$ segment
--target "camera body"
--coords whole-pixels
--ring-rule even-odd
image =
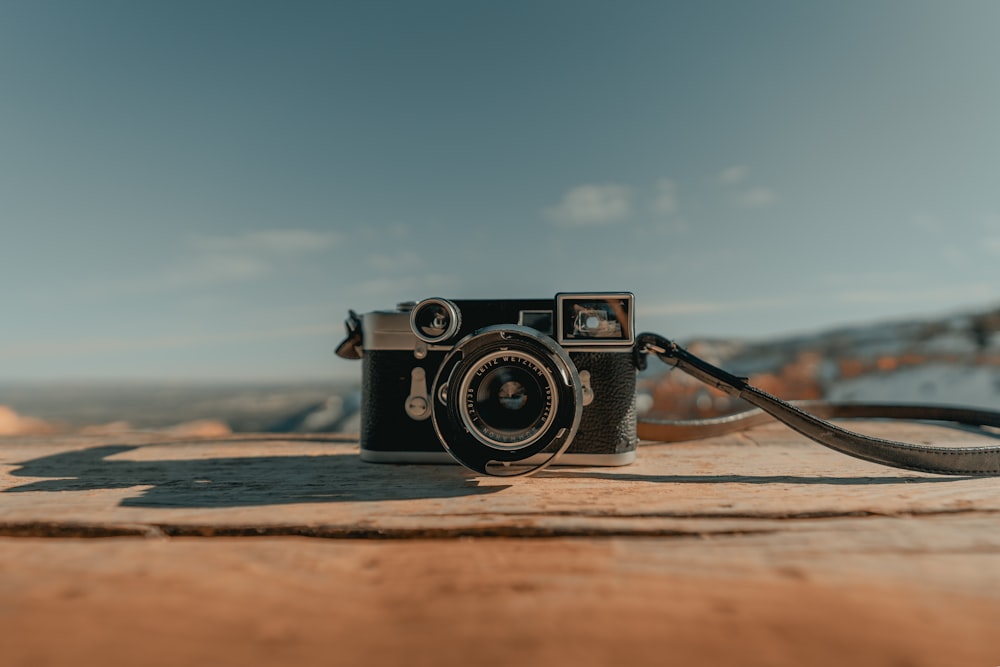
[[[395,310],[367,312],[361,319],[362,398],[361,459],[374,462],[435,463],[456,460],[479,472],[502,475],[526,474],[552,463],[593,466],[626,465],[634,460],[637,446],[635,397],[636,373],[632,293],[561,293],[550,299],[450,300],[435,298],[399,305]]]

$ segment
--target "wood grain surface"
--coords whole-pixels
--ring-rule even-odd
[[[334,664],[499,664],[968,665],[1000,666],[1000,479],[922,475],[857,461],[814,445],[778,425],[697,443],[643,444],[637,463],[623,468],[555,468],[529,479],[478,478],[458,467],[362,464],[354,440],[332,437],[245,436],[198,440],[142,432],[105,437],[8,438],[0,440],[0,636],[3,665]],[[865,423],[859,431],[937,444],[995,442],[995,435],[909,424]]]

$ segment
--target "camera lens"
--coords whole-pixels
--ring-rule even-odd
[[[465,425],[486,444],[502,449],[516,449],[530,444],[550,423],[557,407],[557,397],[554,378],[541,362],[530,355],[505,351],[482,358],[475,369],[467,374],[461,388],[463,399],[462,414]]]
[[[442,363],[434,382],[437,405],[433,412],[433,425],[445,449],[464,466],[481,473],[502,476],[524,475],[542,469],[553,461],[569,446],[576,434],[582,416],[582,390],[578,372],[566,352],[551,339],[535,330],[517,325],[494,325],[480,330],[458,342]]]
[[[411,328],[416,336],[427,343],[437,343],[445,341],[453,337],[458,331],[460,324],[460,316],[457,307],[452,303],[444,299],[433,298],[422,301],[413,308],[410,315]]]

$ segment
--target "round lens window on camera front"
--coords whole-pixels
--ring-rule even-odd
[[[459,311],[455,305],[445,299],[426,299],[416,305],[411,312],[411,327],[415,335],[425,342],[436,343],[445,341],[453,337],[457,333],[460,323]]]
[[[463,387],[465,400],[463,417],[468,427],[487,444],[504,449],[522,447],[530,443],[550,422],[556,407],[555,380],[539,361],[527,355],[504,352],[483,359],[467,377]]]

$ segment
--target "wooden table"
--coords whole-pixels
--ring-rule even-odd
[[[625,468],[557,468],[519,480],[476,477],[456,466],[398,466],[361,463],[355,441],[340,437],[245,435],[204,441],[147,432],[104,437],[68,436],[0,439],[0,665],[448,665],[939,665],[1000,666],[1000,478],[946,478],[890,469],[829,452],[778,425],[696,443],[642,445],[638,462]],[[926,442],[995,442],[995,436],[920,425],[866,423],[863,432]]]

